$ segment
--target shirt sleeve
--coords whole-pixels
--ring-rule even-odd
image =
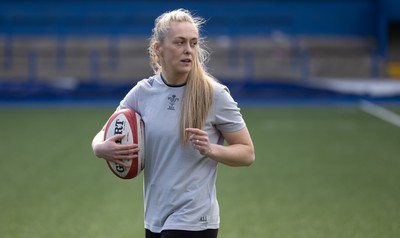
[[[118,106],[117,110],[128,108],[130,108],[136,111],[137,111],[138,106],[137,103],[137,85],[132,88],[120,102],[119,106]]]
[[[132,109],[140,114],[141,113],[140,108],[139,100],[140,96],[141,88],[143,88],[143,81],[144,80],[140,81],[130,90],[120,102],[120,103],[116,110],[124,109],[128,108]]]
[[[222,132],[233,132],[238,131],[246,126],[245,122],[243,118],[237,103],[232,97],[227,87],[223,85],[216,86],[214,97],[214,102],[215,124],[216,128]]]

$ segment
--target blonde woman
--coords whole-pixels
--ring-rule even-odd
[[[239,109],[226,87],[219,83],[206,71],[205,64],[208,55],[202,46],[202,40],[199,35],[199,28],[203,22],[201,18],[193,17],[189,11],[181,9],[161,14],[156,20],[149,48],[150,59],[155,75],[138,82],[120,103],[117,109],[130,108],[140,113],[146,125],[145,136],[146,157],[144,175],[144,197],[146,238],[197,238],[216,238],[219,226],[219,208],[216,196],[216,186],[217,164],[221,163],[230,166],[250,166],[255,158],[253,143]],[[132,159],[137,155],[138,145],[120,145],[114,142],[122,137],[115,136],[103,142],[103,129],[93,139],[92,148],[97,157],[116,162],[126,167],[120,159]]]

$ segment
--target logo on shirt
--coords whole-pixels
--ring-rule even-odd
[[[178,100],[179,102],[179,98],[176,97],[176,95],[173,95],[168,97],[169,103],[169,105],[167,109],[170,110],[175,110],[175,104]]]
[[[150,85],[151,86],[153,86],[154,80],[154,78],[150,78],[149,77],[148,82]]]
[[[199,221],[202,222],[207,222],[208,218],[207,216],[203,216],[201,217],[200,217]]]

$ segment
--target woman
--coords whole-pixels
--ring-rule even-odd
[[[144,175],[144,193],[146,238],[168,238],[191,237],[216,238],[219,226],[219,209],[215,189],[217,164],[221,163],[231,166],[249,166],[255,159],[253,143],[236,102],[232,99],[227,88],[219,83],[206,71],[204,63],[207,58],[206,51],[202,48],[199,33],[202,19],[194,17],[187,10],[179,9],[161,15],[156,20],[149,48],[151,62],[155,75],[137,83],[121,102],[117,109],[130,108],[140,113],[145,124],[145,139],[146,157]],[[92,146],[95,156],[127,166],[121,159],[134,159],[137,155],[138,149],[137,145],[121,145],[114,143],[124,135],[118,135],[103,141],[104,129],[93,138]],[[224,140],[229,144],[224,146]]]

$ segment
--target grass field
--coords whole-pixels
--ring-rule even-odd
[[[253,138],[256,149],[256,161],[250,168],[232,168],[220,165],[218,177],[218,195],[221,208],[221,219],[220,238],[244,238],[248,237],[289,238],[400,238],[400,128],[368,115],[355,107],[303,108],[271,108],[246,108],[242,110]],[[0,238],[36,237],[45,238],[87,237],[144,237],[143,218],[142,177],[129,181],[120,180],[110,173],[104,161],[92,156],[90,144],[92,137],[103,124],[113,110],[112,108],[79,109],[16,109],[0,108],[1,157],[0,168]]]

